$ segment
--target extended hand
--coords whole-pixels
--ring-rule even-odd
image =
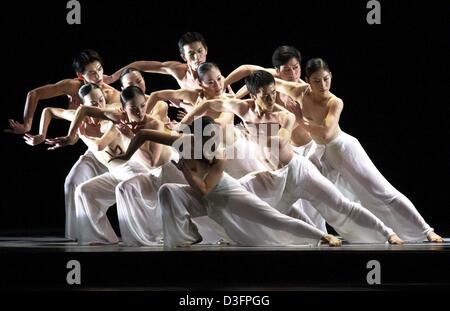
[[[8,120],[10,128],[11,129],[6,129],[3,131],[7,133],[18,134],[23,134],[27,133],[30,129],[25,127],[25,125],[16,121],[12,119],[10,119]]]
[[[68,136],[62,136],[64,137],[59,137],[52,139],[45,139],[45,144],[50,145],[53,147],[49,147],[48,150],[54,150],[68,145],[72,145],[76,142],[73,140]]]
[[[25,134],[23,137],[25,141],[25,143],[31,146],[35,146],[44,142],[45,140],[45,139],[44,135],[40,135],[40,134],[37,135]]]

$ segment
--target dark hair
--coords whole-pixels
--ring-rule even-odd
[[[204,48],[207,49],[207,47],[206,42],[204,38],[200,33],[196,32],[187,32],[181,36],[178,42],[178,45],[180,53],[183,54],[184,50],[183,47],[188,44],[195,42],[201,42]]]
[[[245,83],[247,88],[250,93],[251,94],[256,96],[259,90],[260,89],[266,86],[271,84],[275,84],[275,80],[272,74],[271,74],[266,71],[262,70],[258,70],[253,72],[245,79]]]
[[[314,58],[307,61],[305,71],[305,76],[308,78],[314,73],[319,70],[322,69],[326,71],[330,72],[329,66],[328,65],[323,59],[319,58]]]
[[[137,72],[141,74],[142,76],[142,72],[139,70],[135,68],[131,67],[128,67],[123,70],[122,71],[119,78],[121,82],[121,83],[123,87],[122,79],[124,76],[128,74],[133,72]]]
[[[84,73],[85,69],[85,66],[95,61],[97,61],[102,65],[104,64],[103,63],[102,59],[99,54],[96,51],[88,49],[84,50],[75,57],[73,61],[72,66],[76,73]]]
[[[197,73],[199,80],[203,80],[202,79],[206,73],[210,71],[211,69],[216,68],[220,71],[220,68],[214,63],[210,62],[206,62],[202,64],[197,68]]]
[[[139,87],[135,86],[129,86],[122,90],[120,97],[121,103],[123,108],[125,108],[126,104],[126,102],[133,99],[137,96],[143,96],[145,99],[145,95],[143,92]]]
[[[281,46],[277,48],[274,52],[272,56],[272,63],[275,68],[280,69],[281,66],[285,64],[292,58],[296,58],[299,62],[300,64],[301,60],[301,55],[299,51],[294,47],[284,45],[286,46]]]
[[[93,90],[98,89],[99,89],[103,92],[100,87],[96,84],[92,83],[87,83],[80,87],[80,88],[78,91],[78,95],[83,103],[84,101],[84,96],[85,96],[92,92]]]

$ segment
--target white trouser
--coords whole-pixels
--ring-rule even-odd
[[[107,167],[97,160],[91,151],[87,150],[84,155],[80,156],[79,160],[74,164],[66,178],[64,186],[65,198],[65,211],[66,215],[65,224],[65,238],[76,240],[77,238],[77,234],[75,198],[75,189],[84,182],[94,177],[102,174],[108,172]]]
[[[327,232],[326,223],[325,219],[322,216],[318,211],[318,210],[313,207],[309,201],[300,199],[294,203],[294,210],[298,210],[300,215],[300,219],[304,219],[308,222],[313,224],[322,231]],[[309,143],[302,146],[291,146],[294,152],[299,155],[307,158],[311,150],[315,150],[313,147],[315,143],[312,139]]]
[[[341,131],[339,136],[326,145],[318,145],[316,150],[311,159],[319,165],[324,175],[337,185],[337,187],[353,194],[362,204],[396,232],[404,241],[421,241],[425,240],[428,233],[433,230],[424,220],[410,200],[391,185],[377,169],[357,139]]]
[[[293,205],[299,198],[309,201],[319,212],[328,223],[346,240],[353,243],[375,243],[386,242],[393,231],[369,211],[357,203],[349,200],[327,179],[319,171],[310,161],[303,157],[294,155],[290,162],[284,167],[278,170],[253,173],[241,178],[240,181],[247,190],[254,193],[283,213],[288,214]]]
[[[119,241],[107,217],[107,211],[112,204],[116,203],[116,187],[123,181],[141,172],[146,171],[145,167],[133,161],[129,161],[123,165],[99,176],[93,178],[83,183],[76,188],[75,195],[76,212],[78,233],[78,243],[82,245],[97,244],[113,244]],[[140,218],[140,215],[135,216]]]
[[[139,173],[117,185],[116,190],[116,194],[119,222],[123,244],[126,245],[152,245],[156,242],[160,241],[163,237],[162,228],[161,208],[158,204],[157,193],[160,187],[166,183],[174,183],[187,184],[183,175],[173,163],[170,161],[165,164],[146,173]],[[205,239],[203,243],[215,243],[220,240],[227,240],[227,238],[219,226],[206,217],[199,217],[194,220]],[[176,153],[173,153],[173,160],[177,159]]]
[[[300,220],[285,215],[270,206],[253,194],[246,191],[235,179],[224,173],[222,178],[216,187],[206,196],[202,197],[189,186],[176,184],[164,184],[158,192],[159,201],[162,206],[164,237],[165,246],[173,247],[181,245],[192,244],[199,241],[203,238],[190,218],[207,215],[222,226],[230,238],[239,245],[246,246],[280,245],[293,244],[317,244],[325,233],[310,225]]]

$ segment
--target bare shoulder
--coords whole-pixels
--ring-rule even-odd
[[[170,68],[179,80],[183,79],[185,77],[188,70],[188,65],[185,63],[176,62],[174,61],[169,65],[169,69]]]
[[[59,86],[64,92],[70,95],[71,94],[76,94],[81,86],[83,85],[82,81],[79,80],[75,78],[71,79],[65,79],[58,81],[55,85]]]
[[[342,99],[338,97],[333,94],[330,99],[329,98],[328,104],[330,107],[343,108],[343,106],[344,104]]]

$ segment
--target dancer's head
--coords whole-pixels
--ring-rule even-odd
[[[72,65],[78,77],[81,78],[88,83],[94,83],[100,85],[103,80],[103,63],[101,58],[99,54],[95,51],[87,49],[81,52],[75,57]]]
[[[146,84],[144,79],[140,71],[134,68],[130,67],[125,69],[121,72],[120,79],[122,87],[122,89],[124,89],[130,86],[136,86],[140,88],[145,94],[146,90]]]
[[[289,46],[279,46],[274,52],[272,56],[272,62],[274,66],[279,77],[284,80],[289,81],[297,81],[300,79],[301,71],[301,55],[299,51],[295,47]]]
[[[245,80],[246,86],[249,92],[251,97],[259,107],[265,110],[270,110],[272,109],[276,99],[275,80],[271,74],[266,71],[262,70],[257,70],[250,74]]]
[[[208,52],[206,42],[204,38],[200,33],[196,32],[189,32],[182,35],[178,42],[179,51],[182,58],[188,65],[191,69],[195,71],[198,67],[206,61],[207,53]]]
[[[331,85],[332,75],[328,65],[323,59],[319,58],[313,58],[308,61],[305,68],[306,80],[311,86],[311,90],[316,93],[320,93],[324,94],[329,92]]]
[[[100,108],[104,108],[106,104],[105,96],[102,90],[97,84],[92,83],[89,83],[85,84],[79,89],[78,94],[80,98],[83,105],[96,107]]]
[[[147,106],[147,103],[144,92],[137,86],[132,85],[123,89],[120,96],[121,101],[123,109],[126,111],[129,121],[134,122],[142,122],[145,118]]]
[[[209,97],[214,97],[222,95],[224,91],[224,79],[219,68],[216,64],[210,62],[206,62],[201,65],[197,68],[197,72],[198,76],[201,86],[205,93]]]

